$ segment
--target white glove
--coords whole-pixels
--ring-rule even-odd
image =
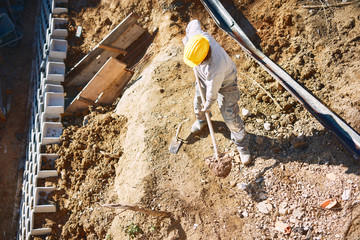
[[[209,113],[210,112],[210,108],[209,103],[207,100],[206,102],[202,109],[200,110],[205,113]]]

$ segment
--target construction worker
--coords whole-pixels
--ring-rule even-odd
[[[195,85],[194,111],[197,119],[191,127],[191,132],[195,134],[199,133],[207,124],[205,117],[205,112],[209,112],[212,105],[217,99],[221,114],[226,124],[231,132],[231,139],[237,147],[242,164],[246,165],[251,162],[251,156],[248,147],[249,141],[244,128],[244,124],[239,114],[239,107],[238,102],[240,99],[240,94],[237,85],[237,70],[234,63],[225,51],[208,33],[203,31],[198,20],[192,20],[188,25],[186,29],[186,35],[183,40],[185,46],[183,59],[186,64],[195,70],[199,78],[201,86]],[[200,86],[205,93],[206,102],[204,106],[201,105]]]

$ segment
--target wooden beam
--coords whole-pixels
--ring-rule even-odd
[[[67,108],[65,112],[75,113],[81,111],[85,109],[90,105],[94,105],[99,96],[105,91],[108,87],[113,86],[113,82],[119,78],[119,77],[125,70],[126,65],[118,60],[114,58],[110,58],[104,65],[89,82],[72,102]]]
[[[127,51],[124,50],[119,48],[108,45],[102,44],[101,43],[98,47],[102,49],[108,50],[119,54],[125,54],[123,55],[127,54]]]
[[[102,105],[108,104],[112,104],[116,98],[120,96],[124,89],[126,85],[134,74],[133,72],[125,69],[119,77],[106,89],[104,91],[101,96],[100,96],[96,102],[97,104]]]
[[[88,54],[75,65],[67,74],[65,78],[65,82],[63,84],[65,88],[71,86],[82,86],[86,85],[89,81],[95,74],[105,63],[110,57],[114,58],[118,56],[119,52],[110,51],[110,50],[99,47],[100,46],[110,46],[113,48],[117,48],[122,50],[127,48],[145,32],[145,29],[136,24],[137,22],[138,16],[132,13],[124,20],[110,33]]]

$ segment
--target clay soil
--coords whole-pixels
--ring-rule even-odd
[[[69,54],[66,65],[69,69],[86,54],[132,11],[140,15],[139,23],[156,37],[145,53],[152,56],[136,66],[134,76],[121,97],[111,106],[90,108],[88,115],[63,118],[64,132],[59,145],[48,146],[47,152],[58,152],[61,158],[54,163],[60,177],[40,183],[46,186],[54,185],[59,189],[44,199],[57,205],[56,213],[37,216],[37,227],[51,227],[54,233],[46,239],[294,239],[358,239],[360,235],[360,193],[359,162],[300,104],[269,75],[243,52],[238,44],[220,29],[216,25],[199,1],[176,0],[152,1],[70,1]],[[265,0],[246,0],[242,1],[221,1],[258,47],[312,93],[360,133],[360,92],[359,88],[360,70],[360,4],[342,5],[338,7],[307,9],[304,5],[321,5],[323,1]],[[182,61],[183,48],[182,41],[187,23],[196,17],[229,54],[238,67],[238,85],[241,92],[240,108],[250,110],[251,116],[242,116],[251,140],[250,148],[255,160],[251,166],[243,167],[235,158],[230,175],[224,179],[216,178],[203,161],[212,154],[210,134],[206,128],[199,136],[190,135],[190,126],[195,119],[192,109],[195,82],[193,72]],[[229,131],[223,121],[218,109],[215,105],[212,110],[216,138],[221,151],[235,151],[235,146],[231,143]],[[109,203],[129,204],[172,213],[172,218],[159,218],[139,212],[109,209],[101,205]],[[168,149],[177,127],[184,120],[184,125],[180,137],[185,141],[177,155],[170,154]],[[291,226],[291,233],[287,235],[275,229],[276,220]],[[320,203],[329,198],[337,200],[337,205],[331,209],[321,209]],[[78,41],[72,37],[78,24],[83,27],[82,37]],[[271,130],[265,130],[263,123],[271,123]],[[326,1],[329,4],[338,4],[342,1]]]

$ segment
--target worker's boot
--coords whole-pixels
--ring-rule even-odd
[[[193,124],[191,128],[191,133],[196,134],[198,134],[207,124],[208,123],[204,120],[196,120]]]
[[[239,151],[240,159],[243,165],[248,165],[250,164],[252,160],[250,152],[248,148],[249,147],[237,147],[238,151]]]

